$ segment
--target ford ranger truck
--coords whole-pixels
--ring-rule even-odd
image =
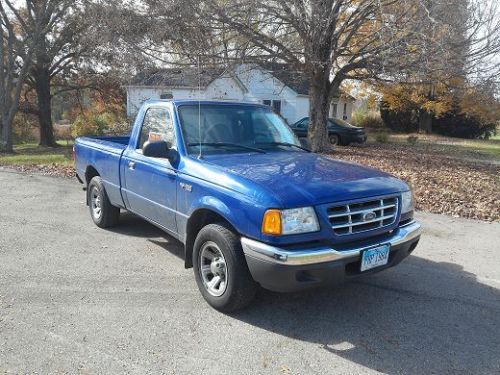
[[[200,292],[209,304],[220,311],[228,312],[244,307],[252,301],[259,286],[273,291],[286,292],[336,284],[367,274],[378,272],[398,264],[414,250],[420,238],[421,225],[413,219],[414,211],[412,192],[406,183],[386,173],[356,164],[339,161],[314,153],[303,147],[285,121],[267,106],[247,103],[175,100],[171,101],[147,101],[140,109],[129,137],[80,137],[75,142],[76,175],[85,186],[91,218],[98,227],[105,228],[118,225],[121,210],[127,210],[143,218],[183,243],[186,268],[194,268],[194,276]]]

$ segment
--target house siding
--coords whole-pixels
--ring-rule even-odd
[[[309,115],[309,100],[307,96],[298,94],[268,72],[246,64],[240,64],[234,70],[233,74],[226,74],[216,79],[205,88],[200,91],[196,88],[180,88],[158,87],[132,86],[126,87],[127,95],[127,115],[132,118],[137,113],[143,102],[150,99],[160,99],[162,95],[170,95],[175,99],[206,99],[263,103],[264,100],[281,100],[281,114],[290,125]],[[345,100],[339,99],[336,117],[342,118]],[[347,120],[351,120],[352,102],[347,102]],[[335,115],[331,109],[331,115]]]

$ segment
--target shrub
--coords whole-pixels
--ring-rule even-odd
[[[38,124],[38,121],[35,116],[26,114],[19,112],[14,119],[13,126],[12,130],[13,142],[17,144],[20,143],[25,143],[32,142],[36,140],[36,136]]]
[[[85,113],[77,116],[73,124],[72,134],[74,137],[94,135],[97,136],[103,135],[109,126],[109,123],[107,118],[101,114],[93,113]]]
[[[388,143],[389,139],[389,134],[386,132],[380,132],[376,134],[375,138],[376,142],[381,143]]]
[[[394,131],[399,132],[410,133],[418,131],[419,127],[418,121],[418,117],[416,111],[410,110],[402,111],[398,111],[390,109],[386,102],[382,102],[380,111],[382,120],[385,126]]]
[[[54,127],[54,134],[57,140],[61,140],[68,141],[73,140],[71,127],[68,123],[68,125],[64,124],[55,124]]]
[[[72,126],[72,133],[73,137],[95,135],[95,136],[108,135],[121,135],[129,133],[130,129],[130,125],[128,121],[122,118],[117,117],[115,114],[108,112],[103,112],[97,113],[89,110],[77,116]]]
[[[463,113],[459,107],[458,102],[455,102],[451,109],[438,117],[432,117],[432,131],[440,135],[472,139],[475,138],[488,138],[494,135],[496,126],[495,123],[481,118],[477,115],[471,113],[467,114]],[[383,102],[381,106],[381,116],[386,126],[393,131],[409,133],[420,131],[418,109],[414,108],[410,110],[400,111],[392,110]]]
[[[459,112],[458,108],[454,108],[453,110],[447,113],[441,118],[433,120],[433,131],[440,135],[470,139],[481,138],[487,139],[496,134],[496,123],[483,123],[477,116],[464,114]]]
[[[384,128],[384,122],[383,122],[379,112],[373,111],[358,111],[353,114],[353,124],[357,126],[362,127],[373,130],[380,130]]]

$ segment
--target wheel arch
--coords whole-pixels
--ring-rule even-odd
[[[85,181],[87,185],[89,184],[93,177],[100,176],[100,174],[94,166],[90,165],[86,167],[85,174]]]
[[[86,167],[85,174],[85,187],[87,188],[86,201],[87,207],[89,204],[89,195],[88,186],[91,180],[95,177],[100,176],[99,172],[97,170],[94,166],[90,165]]]
[[[208,224],[219,223],[221,222],[227,224],[230,229],[236,233],[240,233],[225,214],[212,207],[202,207],[195,210],[190,216],[186,224],[185,245],[185,268],[193,268],[193,261],[192,257],[194,244],[196,237],[201,229]]]

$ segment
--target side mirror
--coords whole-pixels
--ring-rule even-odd
[[[144,143],[143,150],[143,155],[149,157],[161,158],[165,158],[170,160],[174,159],[175,151],[169,148],[168,143],[164,141],[159,141],[149,142],[149,141]]]

